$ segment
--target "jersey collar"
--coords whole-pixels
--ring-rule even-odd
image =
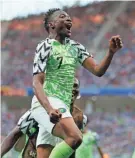
[[[70,42],[70,38],[67,38],[66,36],[65,40],[65,44],[68,44]],[[48,40],[52,42],[56,41],[57,42],[59,43],[57,40],[47,37]]]

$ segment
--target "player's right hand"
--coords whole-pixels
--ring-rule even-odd
[[[112,37],[109,42],[109,48],[110,52],[114,54],[120,49],[123,47],[122,39],[121,39],[120,35],[116,35],[118,36],[112,36]]]
[[[50,121],[51,122],[55,124],[58,122],[59,122],[60,118],[61,120],[62,115],[58,109],[53,109],[49,111]]]

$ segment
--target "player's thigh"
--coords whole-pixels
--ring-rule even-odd
[[[69,117],[65,118],[64,118],[60,120],[60,122],[56,124],[53,130],[53,134],[58,137],[63,137],[65,139],[70,137],[78,139],[79,137],[82,138],[82,134],[81,132],[75,123],[72,117],[67,118]]]
[[[39,125],[39,130],[36,144],[37,148],[37,158],[48,158],[52,150],[57,143],[59,143],[60,139],[60,138],[54,136],[50,133],[44,129],[44,127]]]
[[[74,126],[74,122],[75,122],[75,123],[79,129],[82,129],[83,119],[83,113],[78,107],[74,107],[73,110],[72,114],[73,118],[74,121],[73,123]],[[67,137],[67,135],[65,131],[63,129],[60,123],[57,123],[56,127],[54,127],[54,134],[58,136],[58,135],[63,139]],[[78,132],[78,129],[77,130]]]
[[[47,131],[45,130],[47,129],[43,129],[45,128],[39,125],[39,130],[36,143],[36,147],[39,148],[37,147],[43,145],[47,144],[52,146],[56,146],[56,144],[58,144],[61,140],[61,139],[53,135]]]
[[[50,155],[52,150],[54,147],[53,146],[48,144],[43,144],[45,145],[39,145],[37,148],[37,158],[49,158]]]

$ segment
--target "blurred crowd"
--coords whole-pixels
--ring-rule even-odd
[[[123,40],[124,47],[121,51],[117,53],[109,69],[106,73],[104,77],[100,78],[96,77],[85,70],[79,67],[77,71],[77,75],[81,82],[81,87],[87,87],[92,85],[101,86],[105,86],[109,85],[118,86],[131,87],[135,85],[135,66],[134,68],[135,60],[135,23],[134,19],[135,13],[135,7],[134,2],[128,2],[128,4],[125,11],[121,13],[113,23],[113,28],[106,32],[100,44],[98,49],[95,54],[93,46],[93,41],[99,34],[100,30],[113,15],[118,8],[120,2],[109,2],[96,2],[83,7],[78,6],[70,8],[64,8],[71,16],[73,20],[72,38],[76,40],[85,45],[89,52],[96,56],[102,58],[108,47],[108,41],[112,35],[120,34]],[[8,85],[15,88],[24,88],[32,86],[32,68],[35,49],[38,43],[39,42],[47,37],[47,34],[44,29],[43,24],[43,20],[44,14],[39,15],[31,15],[26,18],[17,18],[7,22],[2,21],[2,31],[3,33],[1,47],[2,51],[2,55],[4,62],[2,65],[2,85]]]
[[[28,108],[24,107],[21,107],[17,106],[18,104],[11,107],[9,106],[4,102],[2,102],[1,105],[1,135],[4,136],[8,135],[11,130],[16,126],[19,120],[20,116],[21,116],[26,112]]]
[[[113,113],[105,111],[105,109],[97,109],[90,114],[88,116],[89,123],[88,124],[88,129],[95,131],[99,134],[100,138],[100,145],[105,153],[107,153],[112,157],[110,158],[115,158],[125,156],[126,154],[131,156],[132,153],[135,146],[135,114],[132,109],[125,108],[124,107],[122,112],[118,109],[116,113]],[[7,108],[2,109],[2,116],[1,125],[2,123],[1,129],[2,139],[14,128],[17,123],[20,116],[28,109],[24,108],[18,108],[16,105],[16,108],[12,109],[7,107]],[[7,105],[2,105],[3,108]],[[94,154],[97,154],[97,150],[96,153]],[[129,156],[125,157],[128,158]]]

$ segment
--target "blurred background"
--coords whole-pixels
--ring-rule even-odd
[[[33,95],[32,82],[32,68],[34,55],[36,46],[39,42],[47,37],[47,34],[44,29],[43,22],[44,12],[51,8],[56,7],[62,8],[64,10],[71,16],[73,21],[72,38],[85,45],[89,52],[92,53],[97,62],[101,61],[107,51],[108,45],[108,41],[112,35],[118,34],[123,38],[124,47],[115,56],[109,68],[104,76],[100,78],[96,77],[81,67],[77,68],[76,75],[80,81],[80,85],[81,99],[77,100],[76,104],[83,109],[85,114],[87,114],[89,121],[88,127],[98,133],[100,137],[100,142],[104,152],[109,154],[111,158],[131,158],[131,156],[135,147],[135,2],[131,1],[96,1],[84,0],[80,1],[72,0],[49,0],[48,2],[44,0],[37,1],[35,0],[23,1],[17,0],[15,1],[1,0],[2,7],[1,34],[1,96],[1,137],[2,141],[4,138],[16,124],[21,115],[28,109],[30,108],[31,100]],[[6,158],[16,158],[17,154],[14,150],[7,154]],[[94,158],[99,158],[99,154],[94,150]]]

